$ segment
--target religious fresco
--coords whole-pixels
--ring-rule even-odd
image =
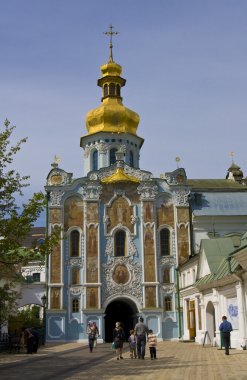
[[[80,283],[80,270],[77,268],[72,268],[71,273],[71,285],[79,285]]]
[[[132,234],[134,231],[134,226],[131,222],[131,216],[133,213],[133,207],[128,204],[127,200],[120,196],[112,202],[111,206],[107,207],[106,210],[107,214],[109,218],[109,222],[107,226],[107,232],[109,233],[112,229],[114,227],[120,224],[127,227],[130,231]]]
[[[168,284],[170,283],[170,268],[164,268],[163,275],[163,283]]]
[[[140,194],[138,194],[137,189],[137,184],[129,183],[129,182],[125,184],[126,183],[111,184],[103,185],[103,190],[101,195],[101,199],[104,204],[108,204],[111,200],[116,190],[120,190],[125,194],[126,198],[130,199],[132,203],[138,203],[140,200]]]
[[[90,309],[93,308],[98,308],[98,288],[92,287],[88,287],[86,290],[86,299],[87,299],[86,303],[86,307]]]
[[[149,286],[145,287],[145,304],[146,308],[155,308],[156,306],[156,288],[152,286]]]
[[[190,253],[189,250],[189,244],[188,227],[186,227],[183,225],[182,225],[177,229],[178,241],[178,248],[179,264],[181,264],[185,262],[188,258]]]
[[[86,218],[87,224],[94,223],[98,223],[98,203],[96,202],[87,202],[87,211]]]
[[[126,284],[129,280],[129,276],[130,278],[129,272],[126,266],[122,264],[118,264],[114,270],[113,275],[113,279],[115,283],[120,284]]]
[[[154,220],[154,212],[153,207],[154,209],[153,202],[143,202],[143,221],[144,223],[149,222],[153,222]]]
[[[177,208],[177,219],[178,223],[185,223],[189,222],[189,209],[184,207],[180,207],[182,208]]]
[[[155,281],[155,263],[154,246],[153,229],[149,226],[145,227],[144,228],[144,259],[145,281],[147,282],[151,282]]]
[[[83,230],[83,202],[81,198],[77,196],[74,196],[67,199],[66,200],[64,206],[64,228],[67,229],[70,227],[77,226],[82,228]]]
[[[51,225],[52,224],[61,224],[61,220],[62,216],[61,209],[55,208],[51,208],[50,211],[49,216]]]
[[[61,255],[60,248],[61,250],[60,243],[53,249],[53,251],[50,256],[50,282],[53,283],[60,283],[61,281]]]
[[[87,262],[86,271],[87,282],[89,282],[93,283],[98,282],[98,228],[93,226],[90,226],[87,230],[87,234],[86,241],[87,239],[86,262]]]
[[[60,309],[61,307],[60,303],[60,299],[61,289],[57,287],[51,287],[50,290],[50,308],[53,309]]]
[[[158,226],[163,225],[165,224],[173,227],[174,225],[174,208],[172,203],[170,202],[166,202],[168,203],[163,203],[157,210],[157,214]]]

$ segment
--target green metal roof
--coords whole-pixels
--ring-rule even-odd
[[[188,179],[186,184],[192,188],[192,190],[199,189],[212,189],[216,190],[223,189],[227,190],[228,189],[244,191],[247,191],[247,186],[244,185],[229,179]]]
[[[199,287],[203,285],[209,284],[216,281],[231,275],[239,266],[239,263],[233,258],[235,257],[230,257],[230,260],[228,260],[228,256],[225,260],[224,258],[215,274],[213,273],[209,274],[198,280],[194,285]]]
[[[220,265],[224,258],[226,258],[229,254],[233,252],[235,248],[233,244],[233,239],[230,237],[224,237],[226,238],[204,239],[202,241],[202,247],[206,256],[211,273],[216,273]]]
[[[229,237],[221,238],[202,240],[202,246],[204,250],[209,266],[211,273],[198,280],[194,285],[199,287],[203,285],[209,284],[216,281],[231,275],[235,271],[239,268],[239,263],[235,260],[234,256],[234,252],[236,248],[233,243],[233,239]],[[247,233],[243,237],[246,235],[245,239],[247,239]]]

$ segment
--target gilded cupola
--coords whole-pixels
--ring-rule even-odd
[[[129,133],[135,135],[139,122],[139,115],[133,111],[124,106],[122,102],[121,91],[122,87],[126,84],[126,80],[121,77],[122,67],[118,64],[114,62],[112,52],[112,39],[110,45],[110,53],[108,63],[101,66],[101,71],[102,77],[97,81],[98,86],[102,88],[102,103],[99,107],[88,112],[86,118],[86,127],[89,135],[99,132],[124,133]],[[111,38],[114,32],[106,32],[106,34],[110,34]]]

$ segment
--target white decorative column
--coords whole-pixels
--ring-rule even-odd
[[[247,342],[246,323],[246,313],[244,301],[243,282],[241,281],[239,281],[236,285],[237,301],[238,305],[239,323],[239,346],[246,346]]]
[[[184,340],[188,340],[190,339],[189,335],[188,322],[188,312],[189,298],[184,298],[183,301],[183,317],[184,331],[183,338]]]

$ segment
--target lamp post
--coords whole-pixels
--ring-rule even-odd
[[[41,298],[41,299],[43,306],[43,329],[42,344],[45,345],[46,337],[46,314],[47,298],[45,293]]]

